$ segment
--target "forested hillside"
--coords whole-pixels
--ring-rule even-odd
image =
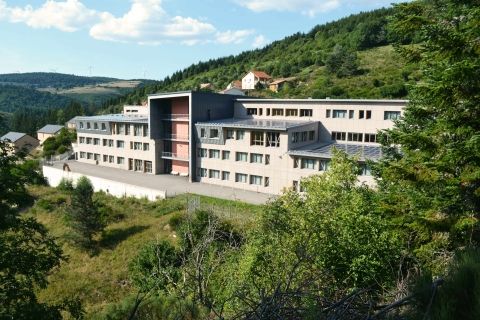
[[[31,73],[22,73],[0,74],[0,84],[8,84],[25,86],[33,88],[49,88],[47,87],[56,88],[71,88],[79,86],[91,85],[119,80],[118,79],[105,77],[88,77],[57,73],[35,72]]]
[[[399,41],[393,32],[389,32],[387,25],[388,17],[394,12],[389,8],[354,15],[329,23],[317,26],[307,33],[297,33],[282,40],[274,42],[262,49],[247,51],[235,56],[224,57],[194,64],[165,78],[157,84],[138,89],[117,103],[138,103],[148,94],[156,92],[198,89],[201,83],[212,83],[215,90],[222,90],[232,81],[240,79],[248,71],[253,69],[265,71],[275,78],[296,77],[295,81],[277,94],[265,89],[250,92],[251,95],[262,96],[293,97],[304,98],[308,97],[323,98],[327,97],[346,98],[401,98],[406,97],[409,83],[415,83],[422,77],[415,66],[407,66],[390,44]],[[400,39],[404,41],[412,39]]]
[[[41,109],[43,110],[51,108],[60,108],[65,106],[73,100],[69,98],[61,95],[52,94],[47,92],[42,92],[18,86],[10,85],[0,85],[0,111],[7,112],[13,112],[19,109],[27,108],[36,109]]]

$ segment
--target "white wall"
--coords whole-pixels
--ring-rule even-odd
[[[50,186],[55,187],[58,185],[63,178],[71,180],[75,183],[80,177],[85,176],[91,181],[95,191],[104,191],[114,196],[118,197],[129,196],[139,198],[146,198],[152,201],[159,199],[166,199],[166,191],[157,190],[128,184],[120,182],[77,173],[64,171],[57,168],[47,166],[43,166],[43,174],[47,179]]]

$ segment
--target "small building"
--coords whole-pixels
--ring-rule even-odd
[[[219,92],[219,93],[224,94],[237,95],[241,96],[245,96],[245,93],[240,88],[232,87],[233,88],[228,88],[224,90]]]
[[[213,88],[213,87],[212,83],[201,83],[200,86],[200,90],[212,90]]]
[[[1,141],[5,141],[9,142],[10,145],[15,148],[15,152],[17,152],[21,150],[27,153],[31,152],[34,149],[39,146],[39,141],[36,139],[24,133],[14,132],[9,132],[0,138]]]
[[[288,78],[284,78],[276,79],[272,82],[269,85],[269,89],[274,92],[277,92],[282,89],[285,84],[293,82],[296,78],[297,77],[290,77]]]
[[[242,89],[245,90],[251,90],[255,89],[255,86],[259,83],[263,84],[265,87],[271,81],[272,77],[264,72],[262,71],[257,71],[253,70],[255,71],[251,71],[245,75],[242,79]]]
[[[40,142],[40,146],[41,145],[45,142],[45,140],[58,134],[64,127],[65,126],[58,125],[54,125],[48,124],[37,131],[37,138]]]
[[[125,105],[123,108],[123,114],[127,114],[126,115],[130,114],[134,115],[136,114],[143,115],[148,114],[148,106],[146,105]]]
[[[226,90],[233,88],[236,88],[241,90],[242,88],[242,81],[240,80],[235,80],[231,82],[230,82],[227,87]]]

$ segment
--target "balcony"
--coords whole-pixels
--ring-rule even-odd
[[[170,121],[189,121],[189,114],[165,114],[161,115],[161,120]]]
[[[162,152],[162,158],[167,159],[177,160],[184,161],[189,161],[189,159],[188,155],[181,155],[176,153],[168,152]]]
[[[188,142],[189,140],[189,136],[187,135],[169,134],[164,134],[162,139],[165,140],[179,141],[183,141]]]

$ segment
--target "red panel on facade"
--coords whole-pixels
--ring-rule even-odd
[[[188,114],[189,112],[189,98],[187,97],[181,97],[179,98],[173,98],[172,101],[171,113],[174,114]]]
[[[189,165],[188,162],[179,161],[175,160],[172,160],[172,171],[175,171],[179,173],[188,174],[188,169]]]

